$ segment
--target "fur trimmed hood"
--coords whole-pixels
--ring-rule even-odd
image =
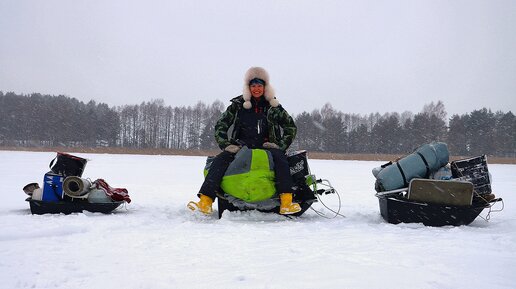
[[[270,84],[269,74],[264,68],[260,67],[252,67],[248,69],[245,75],[244,80],[243,94],[244,102],[243,107],[246,109],[250,109],[252,106],[250,101],[252,96],[251,97],[251,92],[249,87],[249,83],[251,79],[257,78],[261,79],[265,81],[264,92],[264,96],[271,106],[275,107],[279,106],[279,102],[275,96],[275,92],[273,88]]]

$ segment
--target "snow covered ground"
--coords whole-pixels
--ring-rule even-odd
[[[436,228],[415,224],[390,225],[381,218],[377,199],[374,195],[372,169],[380,162],[309,160],[312,173],[330,180],[342,198],[341,212],[347,217],[324,219],[311,210],[296,219],[256,212],[225,212],[223,218],[198,216],[186,210],[185,204],[193,199],[202,181],[203,157],[84,154],[77,154],[90,159],[82,176],[93,179],[104,178],[111,186],[128,188],[133,202],[109,215],[88,212],[69,215],[31,215],[22,188],[26,183],[41,181],[55,153],[0,151],[1,200],[0,209],[0,288],[302,288],[516,288],[516,166],[489,164],[493,180],[493,192],[505,200],[505,210],[493,214],[489,223],[478,217],[470,226]],[[322,200],[336,210],[339,202],[334,194]],[[319,202],[313,208],[331,215]]]

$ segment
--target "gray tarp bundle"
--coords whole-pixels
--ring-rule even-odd
[[[440,142],[432,142],[432,143],[421,146],[413,153],[393,163],[387,164],[381,167],[373,169],[373,174],[376,178],[375,188],[377,192],[394,190],[406,187],[412,178],[428,178],[429,175],[448,163],[449,159],[449,154],[446,143]]]

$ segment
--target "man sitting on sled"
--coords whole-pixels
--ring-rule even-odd
[[[269,82],[269,77],[266,70],[260,67],[250,67],[245,76],[243,94],[232,99],[231,104],[222,115],[215,125],[215,137],[219,146],[223,151],[215,157],[197,196],[201,199],[197,202],[192,201],[186,206],[193,211],[198,210],[205,214],[213,213],[212,204],[216,197],[216,192],[229,165],[234,159],[237,152],[244,146],[252,149],[256,148],[268,150],[271,154],[274,162],[275,182],[276,191],[280,197],[280,214],[294,214],[302,210],[300,205],[292,202],[292,181],[289,166],[285,152],[292,142],[296,134],[297,129],[292,118],[276,99],[274,91]],[[227,135],[231,130],[231,136]]]

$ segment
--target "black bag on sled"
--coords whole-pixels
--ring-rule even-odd
[[[456,178],[463,181],[467,181],[473,183],[475,192],[481,195],[485,194],[489,194],[492,192],[491,187],[491,183],[487,165],[487,159],[485,154],[480,156],[474,157],[455,161],[451,162],[451,169],[453,178]]]
[[[307,160],[307,152],[304,150],[300,151],[296,151],[288,154],[287,159],[289,166],[290,170],[290,174],[292,178],[294,184],[300,185],[305,184],[306,178],[309,174],[309,170]]]
[[[58,152],[56,157],[51,161],[49,165],[51,172],[58,175],[67,176],[76,176],[81,177],[87,162],[87,159],[86,159],[72,155],[66,153]]]

